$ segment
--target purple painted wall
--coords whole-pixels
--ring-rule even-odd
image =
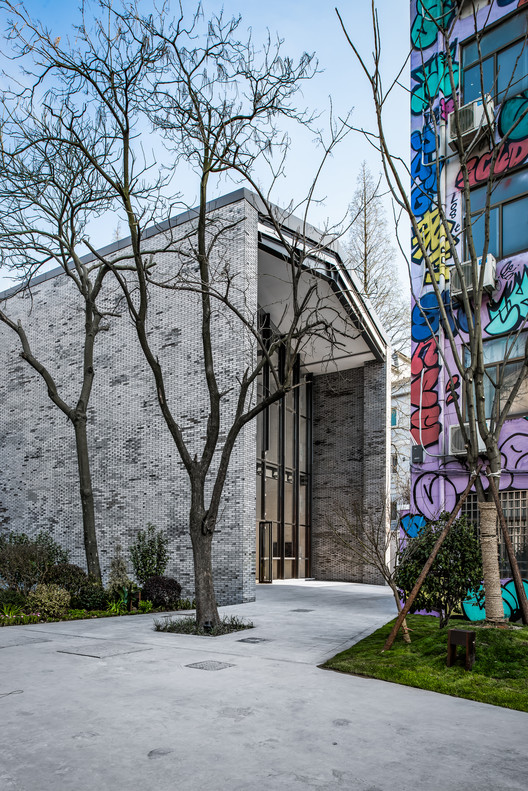
[[[436,335],[433,339],[413,300],[412,325],[411,432],[414,443],[423,445],[426,451],[423,464],[413,464],[411,478],[412,513],[433,517],[443,509],[450,510],[467,482],[467,471],[461,463],[447,454],[449,426],[457,422],[452,395],[446,391],[447,376],[439,357],[436,344],[444,344],[436,300],[415,238],[412,242],[413,287],[415,295],[427,312]],[[450,249],[442,250],[438,211],[434,209],[437,181],[435,166],[428,155],[434,152],[435,145],[427,97],[434,97],[433,110],[438,120],[445,119],[454,106],[447,69],[444,65],[443,43],[423,8],[437,15],[441,0],[411,0],[411,39],[413,47],[411,59],[412,86],[411,91],[412,203],[435,267],[435,275],[448,305],[451,256]],[[519,328],[528,315],[528,251],[497,262],[498,287],[484,302],[482,310],[485,337],[493,338]],[[500,439],[503,472],[500,488],[528,489],[528,415],[506,420]],[[447,215],[452,223],[452,233],[458,238],[458,251],[462,261],[462,230],[463,220],[460,189],[460,170],[456,156],[450,156],[441,173]],[[503,173],[528,161],[528,115],[504,146],[497,164],[496,173]],[[489,25],[527,4],[526,0],[495,0],[478,12],[478,25]],[[513,114],[519,114],[528,104],[528,90],[495,108],[498,140],[501,128],[509,128]],[[472,15],[456,22],[450,43],[456,63],[455,74],[457,85],[461,77],[459,65],[460,44],[474,35],[474,21]],[[486,183],[489,166],[489,154],[483,149],[470,160],[469,169],[472,184]],[[459,344],[464,338],[464,313],[452,302],[452,322]],[[454,17],[456,2],[447,0],[443,6]],[[448,366],[453,360],[447,353]]]

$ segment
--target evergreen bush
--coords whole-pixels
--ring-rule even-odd
[[[148,522],[146,530],[139,530],[135,541],[130,548],[130,554],[136,577],[140,585],[144,585],[147,580],[151,577],[158,576],[162,576],[167,566],[169,556],[167,548],[168,543],[168,539],[162,530],[157,530],[155,526]]]
[[[35,613],[37,612],[42,616],[46,618],[60,618],[65,615],[70,603],[71,598],[70,593],[58,585],[50,584],[38,584],[34,590],[29,593],[26,603],[26,607]]]
[[[181,586],[175,578],[160,576],[151,576],[145,583],[142,590],[142,595],[143,599],[151,601],[154,607],[163,607],[169,609],[176,606],[179,600],[181,592]]]

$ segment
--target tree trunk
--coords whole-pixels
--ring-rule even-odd
[[[497,510],[494,502],[479,501],[480,523],[480,540],[482,556],[483,575],[485,595],[485,606],[486,620],[495,623],[504,621],[504,613],[500,577],[498,553],[497,522]]]
[[[99,560],[95,522],[95,512],[89,458],[86,426],[87,424],[86,415],[75,417],[73,422],[75,433],[78,468],[83,524],[83,536],[88,572],[101,582],[101,572]]]
[[[195,583],[196,615],[196,622],[199,627],[209,624],[214,627],[220,623],[220,617],[218,611],[214,587],[212,565],[212,544],[213,532],[209,530],[205,533],[203,529],[205,510],[192,505],[190,515],[191,537],[193,552]]]

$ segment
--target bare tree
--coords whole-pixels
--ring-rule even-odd
[[[399,530],[387,531],[387,504],[381,502],[379,506],[366,512],[360,503],[355,502],[350,508],[337,510],[332,521],[327,522],[337,542],[344,547],[353,561],[375,570],[390,588],[393,594],[398,615],[402,610],[401,596],[395,581],[395,566],[391,556],[403,548],[404,540]],[[403,640],[409,644],[411,640],[405,618],[402,619]]]
[[[411,223],[413,238],[412,265],[421,265],[438,320],[434,318],[421,293],[412,292],[423,328],[423,340],[429,339],[433,355],[437,355],[447,374],[446,389],[454,405],[466,450],[465,465],[469,473],[477,468],[479,456],[486,456],[489,463],[488,475],[498,484],[501,474],[500,433],[525,382],[528,369],[528,346],[522,333],[525,328],[526,316],[507,334],[503,358],[497,363],[496,376],[490,377],[486,370],[483,337],[483,306],[485,299],[485,262],[490,251],[490,222],[493,191],[505,177],[504,155],[510,141],[515,140],[528,112],[526,102],[516,105],[517,113],[502,112],[498,126],[490,105],[484,96],[482,122],[469,139],[463,124],[456,40],[453,31],[464,8],[471,7],[477,54],[477,82],[485,96],[484,57],[480,48],[483,30],[478,4],[439,3],[420,0],[412,34],[414,50],[418,53],[418,67],[412,72],[419,87],[412,92],[411,110],[427,119],[426,140],[421,140],[417,168],[405,169],[402,160],[390,147],[384,118],[387,98],[400,80],[401,72],[387,86],[381,76],[381,40],[376,7],[372,1],[372,17],[374,48],[371,63],[363,56],[341,20],[343,30],[370,87],[376,114],[376,129],[365,132],[381,153],[385,177],[395,201]],[[480,527],[487,619],[495,623],[503,619],[497,543],[497,511],[488,482],[479,476],[475,483],[479,501]],[[456,162],[459,169],[457,181],[466,220],[462,235],[446,199],[442,175],[451,162]],[[446,290],[450,274],[456,273],[460,286],[460,308],[455,310],[448,299]],[[486,171],[476,205],[474,169],[480,157],[486,160]],[[501,98],[515,93],[515,70],[501,75]],[[509,359],[522,342],[521,363],[513,375],[507,368]],[[453,153],[448,145],[446,123],[448,110],[451,118],[450,130]],[[430,62],[426,49],[436,42],[439,48]],[[424,220],[419,209],[426,202],[430,207],[430,215]],[[491,411],[486,411],[490,389],[493,393]],[[410,176],[414,194],[409,194],[406,182]],[[428,80],[429,68],[436,68],[435,77]],[[510,556],[512,567],[516,566],[515,556]],[[521,55],[526,47],[526,37],[521,48]],[[488,15],[494,3],[483,13]]]
[[[346,249],[349,256],[349,265],[359,277],[363,293],[368,297],[389,337],[392,347],[400,351],[408,349],[410,330],[410,311],[400,283],[395,258],[395,251],[391,243],[380,190],[380,181],[376,183],[365,161],[363,161],[357,178],[357,187],[350,206],[350,213],[352,222],[346,242]]]
[[[100,582],[101,578],[97,539],[87,423],[94,378],[94,349],[98,333],[107,327],[98,300],[108,268],[102,265],[85,266],[79,251],[84,242],[87,219],[101,213],[108,204],[103,184],[96,173],[86,171],[81,157],[68,145],[56,142],[58,127],[43,115],[37,120],[23,104],[14,108],[7,91],[4,97],[3,143],[0,158],[0,198],[3,208],[0,224],[1,261],[6,270],[20,281],[0,307],[0,321],[18,335],[20,343],[20,356],[41,378],[51,401],[66,416],[74,431],[82,515],[83,539],[88,571]],[[56,364],[40,349],[42,337],[48,341],[50,319],[48,311],[32,310],[32,280],[50,263],[58,264],[72,285],[84,317],[84,332],[77,362],[80,385],[78,395],[72,402],[70,380],[62,381]],[[27,332],[19,312],[32,313],[33,335]]]
[[[268,42],[257,52],[251,41],[238,39],[239,21],[215,17],[203,28],[199,13],[187,26],[182,16],[172,21],[164,16],[142,18],[137,9],[114,9],[104,1],[99,4],[106,17],[91,31],[80,25],[74,48],[63,47],[21,10],[13,9],[16,21],[11,31],[20,52],[33,60],[34,86],[47,82],[46,105],[61,127],[60,143],[71,147],[84,162],[85,169],[104,181],[131,237],[128,246],[109,257],[89,245],[96,262],[112,271],[122,290],[144,358],[154,378],[158,405],[188,476],[190,493],[189,528],[193,550],[198,624],[219,623],[213,577],[212,543],[233,448],[246,424],[292,388],[292,374],[300,353],[318,339],[337,349],[347,335],[359,331],[342,315],[342,309],[328,284],[317,272],[329,272],[327,246],[335,234],[317,235],[306,221],[315,181],[299,221],[290,220],[291,212],[275,210],[255,179],[256,164],[263,161],[270,169],[272,182],[281,175],[289,141],[278,125],[281,118],[307,124],[310,120],[293,102],[303,81],[314,73],[313,58],[304,54],[297,63],[282,55],[281,42]],[[283,295],[277,321],[261,326],[253,301],[254,283],[247,283],[232,266],[229,243],[243,221],[208,209],[211,181],[230,175],[252,186],[259,196],[258,208],[283,250],[281,276]],[[161,289],[187,294],[196,311],[203,366],[201,386],[206,392],[207,409],[201,425],[202,445],[184,435],[178,402],[167,390],[167,368],[152,331],[151,307],[153,295]],[[166,220],[174,201],[170,199],[181,163],[189,164],[196,174],[199,198],[183,230],[168,223],[157,237],[145,232],[148,225]],[[232,323],[234,337],[249,350],[243,368],[227,383],[215,340],[215,324],[220,320]],[[165,170],[140,164],[147,121],[157,135]],[[334,127],[322,156],[324,161],[343,133]],[[95,128],[106,144],[92,145]],[[263,390],[261,400],[255,399],[259,380]]]

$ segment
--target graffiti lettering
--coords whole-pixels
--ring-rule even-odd
[[[440,110],[441,116],[444,121],[448,119],[449,114],[454,111],[455,107],[455,102],[453,97],[447,99],[441,98],[440,101]]]
[[[413,211],[417,217],[423,216],[431,207],[437,193],[437,167],[434,160],[437,148],[436,136],[432,128],[426,125],[422,131],[416,130],[411,137],[411,145],[413,152],[416,152],[412,159],[411,166],[411,174],[413,186],[411,196]],[[438,170],[441,171],[441,163]]]
[[[442,427],[439,421],[440,409],[436,389],[440,368],[438,360],[437,339],[433,338],[417,345],[413,353],[411,364],[411,407],[416,407],[411,416],[411,434],[414,440],[425,447],[433,446],[438,440]]]
[[[446,53],[438,52],[411,72],[412,78],[416,84],[412,90],[411,105],[411,114],[418,115],[428,108],[437,95],[441,92],[445,98],[450,97],[452,93]],[[455,91],[458,87],[459,77],[459,65],[455,60],[457,42],[456,40],[450,48],[453,65],[453,72]]]
[[[498,175],[524,162],[528,156],[528,136],[525,140],[519,141],[509,140],[500,147],[499,153],[495,164],[494,173]],[[489,151],[481,156],[470,159],[467,165],[469,185],[472,186],[489,179],[492,155]],[[460,170],[457,176],[455,184],[457,189],[462,190],[464,185],[462,171]]]
[[[485,329],[489,335],[493,336],[517,330],[522,324],[528,315],[528,267],[525,267],[522,272],[518,272],[505,286],[501,296],[495,301],[490,301],[488,305],[489,323]]]
[[[434,292],[428,292],[413,306],[411,320],[411,337],[414,342],[419,342],[431,337],[431,330],[433,334],[437,333],[441,323],[439,306]],[[467,332],[467,321],[463,309],[459,308],[456,312],[453,311],[449,294],[443,291],[442,297],[449,325],[454,335],[457,336],[459,327],[463,332]]]
[[[444,29],[450,25],[454,15],[454,4],[453,0],[417,0],[417,12],[411,30],[411,41],[415,49],[425,49],[432,45],[436,40],[438,35],[439,29]]]
[[[451,258],[451,251],[446,234],[442,232],[443,228],[439,210],[435,209],[426,213],[423,218],[418,224],[418,231],[433,268],[436,281],[438,283],[442,275],[447,283],[450,271],[445,262]],[[418,243],[418,236],[413,236],[412,241],[412,261],[416,264],[421,264],[423,257],[422,251]],[[424,283],[429,284],[433,281],[427,268],[424,268]],[[446,220],[453,236],[455,231],[455,224],[450,220]],[[458,244],[458,237],[453,240]]]
[[[503,103],[500,113],[498,126],[500,135],[503,136],[509,131],[509,140],[516,141],[522,140],[528,136],[528,91],[524,91],[518,95],[508,99]]]

